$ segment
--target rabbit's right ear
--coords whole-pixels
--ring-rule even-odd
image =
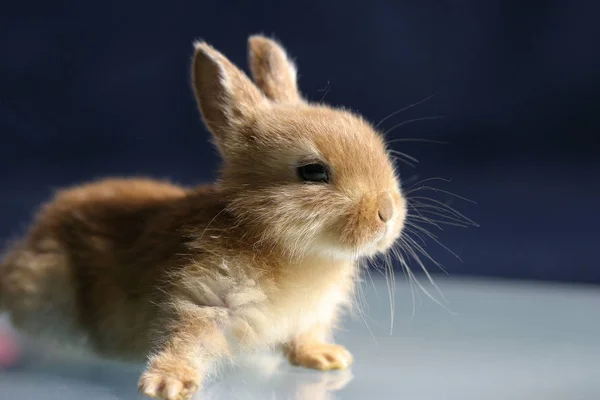
[[[295,66],[286,53],[283,47],[274,40],[260,35],[252,35],[248,40],[250,69],[254,80],[256,84],[271,101],[282,103],[297,103],[303,101],[297,87],[297,71]]]
[[[243,72],[236,67],[223,55],[205,42],[196,42],[195,47],[195,52],[192,65],[192,82],[199,108],[205,123],[217,140],[217,144],[222,153],[240,141],[239,137],[245,125],[252,122],[254,116],[259,108],[265,106],[268,101],[260,91]]]

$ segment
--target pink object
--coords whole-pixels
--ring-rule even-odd
[[[0,368],[6,368],[11,366],[16,363],[19,357],[20,351],[18,343],[15,337],[0,326]]]

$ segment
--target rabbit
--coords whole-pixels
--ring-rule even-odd
[[[255,34],[248,39],[251,79],[206,41],[195,41],[191,70],[192,84],[201,116],[222,159],[217,182],[189,188],[151,179],[106,179],[61,190],[38,213],[25,238],[14,242],[0,262],[0,303],[18,329],[34,335],[48,335],[69,343],[80,343],[104,358],[147,363],[137,385],[143,395],[169,400],[192,397],[220,361],[235,360],[235,355],[265,349],[279,349],[292,365],[322,370],[345,369],[353,362],[351,353],[332,339],[342,313],[351,308],[354,287],[360,276],[360,260],[387,252],[403,231],[407,209],[399,178],[381,133],[362,117],[347,110],[309,102],[298,92],[296,67],[278,40]]]

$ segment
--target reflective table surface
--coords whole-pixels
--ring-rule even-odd
[[[600,399],[600,288],[595,287],[506,282],[502,281],[436,278],[445,300],[431,287],[426,288],[441,304],[437,304],[421,291],[398,279],[395,290],[393,331],[387,285],[382,279],[366,280],[357,298],[362,305],[362,313],[347,319],[336,339],[353,351],[355,362],[350,371],[324,373],[291,367],[276,354],[266,354],[244,361],[242,366],[226,369],[194,399],[324,400],[329,399],[403,399],[410,400],[433,399],[542,400],[554,399],[575,400]],[[113,400],[143,398],[136,393],[137,380],[143,366],[108,362],[74,355],[25,340],[23,357],[15,366],[0,372],[0,399],[63,399]]]

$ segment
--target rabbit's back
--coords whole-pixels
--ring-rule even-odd
[[[160,286],[173,256],[183,245],[181,236],[173,234],[171,229],[161,230],[156,227],[176,223],[172,218],[164,219],[189,193],[187,189],[164,182],[142,179],[110,179],[62,190],[39,212],[26,238],[14,245],[4,258],[0,267],[0,289],[3,306],[9,310],[16,325],[33,334],[41,333],[72,342],[85,341],[102,353],[109,353],[123,357],[147,350],[149,346],[146,333],[156,317],[155,298],[160,296]]]

